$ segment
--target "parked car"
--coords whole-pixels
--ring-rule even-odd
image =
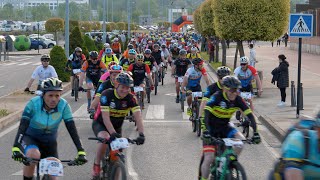
[[[31,44],[30,49],[34,49],[37,50],[39,46],[39,49],[46,49],[47,47],[47,46],[44,42],[40,40],[38,41],[37,39],[31,38],[30,37]]]
[[[49,39],[48,39],[43,36],[39,36],[40,41],[42,41],[46,44],[48,48],[51,48],[56,45],[56,41]],[[33,34],[29,35],[29,38],[38,39],[38,35],[36,34]]]

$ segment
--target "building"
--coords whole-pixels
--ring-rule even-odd
[[[314,24],[313,28],[314,36],[320,36],[320,0],[308,0],[310,1],[306,4],[296,4],[296,12],[298,13],[313,14],[314,19],[313,17]]]
[[[4,5],[9,3],[13,5],[14,8],[24,9],[22,8],[26,7],[31,7],[38,6],[42,4],[45,4],[49,6],[50,10],[56,10],[58,4],[63,3],[65,3],[65,0],[0,0],[0,6],[3,7]],[[69,0],[69,2],[73,2],[81,4],[85,3],[89,3],[89,0]]]

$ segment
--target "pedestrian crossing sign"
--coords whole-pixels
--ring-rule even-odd
[[[289,36],[294,37],[312,37],[313,35],[313,15],[311,14],[290,14],[289,31]]]

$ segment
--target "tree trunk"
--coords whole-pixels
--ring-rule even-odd
[[[223,39],[221,42],[222,46],[222,66],[226,66],[226,48],[227,48],[226,44],[226,40]]]
[[[237,65],[237,59],[239,48],[238,50],[238,46],[237,44],[236,49],[234,60],[234,67],[232,68],[236,69]]]
[[[240,41],[237,41],[237,46],[239,50],[240,56],[241,57],[245,56],[244,50],[243,46],[242,41],[238,40]]]
[[[216,39],[216,43],[215,48],[216,51],[215,62],[219,62],[219,46],[220,40],[218,39]]]

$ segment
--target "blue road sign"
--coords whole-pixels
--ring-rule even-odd
[[[313,35],[313,15],[311,14],[290,14],[289,27],[289,36],[294,37],[312,37]]]

